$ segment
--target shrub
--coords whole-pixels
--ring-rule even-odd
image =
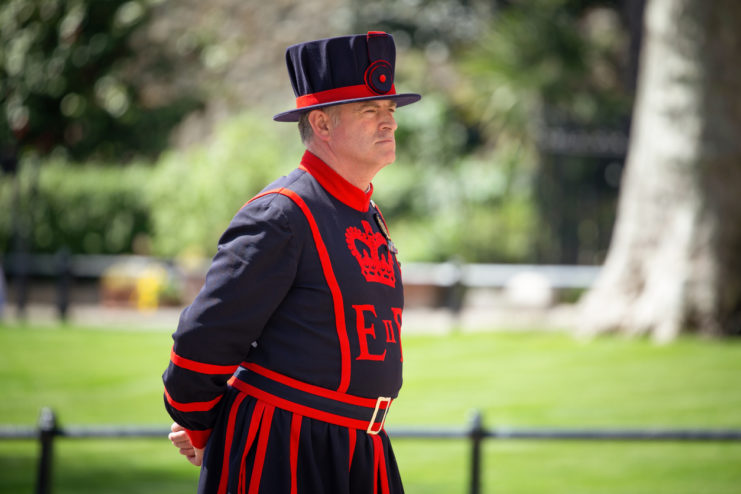
[[[516,140],[501,138],[495,148],[474,153],[466,149],[465,129],[452,125],[443,100],[426,96],[420,102],[397,112],[400,148],[397,162],[383,170],[375,179],[376,191],[374,198],[382,208],[403,261],[444,261],[454,259],[466,262],[524,262],[530,260],[536,220],[532,199],[532,171],[535,159],[533,151]]]
[[[10,248],[14,218],[28,233],[30,251],[38,253],[52,253],[66,247],[71,253],[114,254],[131,252],[134,240],[149,231],[149,209],[146,183],[150,173],[149,167],[140,164],[115,167],[91,164],[77,165],[54,159],[39,162],[27,157],[17,177],[21,192],[18,202],[13,201],[14,193],[14,184],[11,176],[6,175],[0,188],[2,211],[0,215],[0,247]]]
[[[205,145],[166,153],[156,163],[125,165],[75,165],[52,159],[35,163],[27,160],[20,176],[24,217],[32,218],[32,252],[54,252],[65,246],[73,253],[99,254],[148,253],[164,257],[209,257],[214,253],[219,237],[241,206],[274,179],[296,167],[303,152],[295,126],[272,124],[268,117],[245,113],[222,124]],[[515,142],[501,141],[495,150],[477,155],[453,152],[447,147],[429,149],[447,129],[438,101],[431,100],[399,113],[400,133],[398,162],[384,169],[375,179],[375,199],[386,217],[403,261],[442,261],[454,258],[466,262],[528,262],[536,223],[531,196],[530,166],[533,154]],[[12,184],[6,179],[0,183],[0,250],[8,248],[12,222]],[[33,193],[34,173],[38,173],[38,191]]]
[[[162,256],[177,256],[183,254],[209,255],[214,254],[218,238],[241,206],[274,179],[296,167],[302,154],[298,132],[294,126],[274,124],[267,118],[246,114],[228,121],[218,129],[209,143],[186,151],[167,153],[156,165],[150,189],[153,251]]]

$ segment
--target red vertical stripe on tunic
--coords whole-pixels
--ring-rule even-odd
[[[290,458],[291,480],[291,494],[297,494],[297,468],[299,444],[302,420],[304,418],[299,414],[293,412],[291,425],[290,446]]]
[[[227,486],[229,471],[229,458],[234,434],[236,415],[240,405],[247,395],[242,392],[240,392],[232,405],[229,416],[227,426],[223,462],[218,490],[218,494],[226,494]]]
[[[252,471],[250,482],[249,494],[258,494],[262,471],[264,466],[268,442],[273,415],[275,408],[271,405],[266,404],[261,422],[255,460]]]
[[[378,485],[377,483],[380,476],[381,486],[381,494],[389,494],[390,490],[386,465],[386,460],[382,441],[380,435],[373,435],[374,457],[374,493],[378,493]]]
[[[348,429],[349,435],[349,459],[348,472],[351,468],[356,444],[357,434],[357,429]]]
[[[320,259],[321,265],[333,299],[334,310],[341,355],[341,378],[337,391],[344,392],[348,390],[350,382],[351,364],[350,348],[345,319],[344,304],[341,291],[332,268],[329,254],[321,236],[318,226],[308,206],[298,194],[290,189],[280,188],[262,193],[251,199],[248,203],[258,198],[269,194],[276,193],[286,196],[296,203],[304,214],[309,224]]]
[[[238,494],[244,494],[246,488],[244,483],[246,475],[246,458],[257,435],[257,433],[265,408],[265,403],[258,401],[255,406],[251,420],[247,438],[244,445],[244,449],[240,465],[240,471],[238,483]]]

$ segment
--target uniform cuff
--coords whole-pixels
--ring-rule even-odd
[[[211,434],[212,429],[202,430],[190,430],[186,429],[185,431],[189,438],[192,444],[196,448],[201,449],[205,448],[207,442]]]

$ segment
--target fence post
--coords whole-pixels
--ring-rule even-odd
[[[471,440],[471,463],[470,494],[480,494],[481,490],[481,467],[482,459],[481,446],[485,435],[485,431],[483,427],[483,420],[481,410],[475,410],[471,422],[471,427],[469,432],[469,436]]]
[[[51,491],[53,459],[53,444],[54,438],[58,432],[56,417],[52,409],[45,407],[41,411],[38,425],[39,429],[40,453],[37,476],[36,494],[49,494]]]
[[[64,247],[56,253],[56,261],[58,273],[57,290],[57,306],[59,318],[62,322],[66,322],[68,313],[70,298],[70,292],[72,277],[71,256],[68,247]]]

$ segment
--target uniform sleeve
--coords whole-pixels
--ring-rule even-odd
[[[299,244],[293,234],[285,212],[286,200],[275,194],[250,202],[235,217],[219,241],[218,250],[208,271],[204,285],[192,304],[182,312],[177,330],[173,335],[174,343],[169,364],[163,376],[165,391],[165,406],[172,418],[186,429],[196,448],[205,445],[218,412],[218,406],[226,389],[228,380],[247,355],[253,342],[258,339],[266,323],[291,287],[296,273],[299,254]]]

